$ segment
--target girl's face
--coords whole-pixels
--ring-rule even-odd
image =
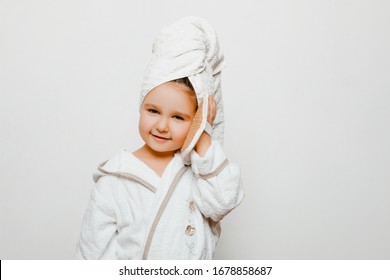
[[[182,147],[187,135],[196,111],[196,99],[192,97],[186,86],[172,82],[167,82],[155,88],[149,92],[145,98],[141,108],[139,127],[140,134],[146,145],[153,150],[157,152],[174,152]]]

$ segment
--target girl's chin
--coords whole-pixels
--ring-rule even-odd
[[[159,143],[160,144],[153,143],[149,143],[148,145],[154,152],[161,153],[175,153],[177,149],[175,148],[165,146],[165,147]]]

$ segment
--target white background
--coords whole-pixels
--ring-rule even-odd
[[[205,18],[216,28],[228,65],[223,72],[222,83],[225,106],[225,149],[229,159],[241,165],[246,197],[241,205],[224,220],[222,236],[215,256],[219,259],[390,259],[390,44],[390,5],[388,1],[340,0],[212,1],[208,0],[186,1],[102,1],[0,0],[0,259],[72,259],[82,219],[93,183],[91,176],[97,165],[123,148],[135,151],[142,143],[137,130],[139,92],[144,71],[150,57],[152,41],[161,28],[184,16],[195,15]]]

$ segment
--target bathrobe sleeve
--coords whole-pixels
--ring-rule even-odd
[[[236,164],[228,162],[222,147],[218,141],[212,141],[212,143],[205,155],[201,157],[193,150],[191,154],[191,166],[192,170],[195,175],[195,186],[193,189],[193,197],[194,201],[201,212],[206,218],[210,218],[216,222],[220,221],[223,217],[240,204],[244,196],[241,180],[241,173],[239,168]]]
[[[101,259],[112,238],[116,231],[116,221],[115,212],[110,205],[109,200],[106,193],[102,194],[102,190],[109,189],[109,186],[105,185],[104,184],[105,179],[110,179],[107,177],[102,177],[92,190],[89,203],[83,219],[80,238],[76,248],[75,259]]]

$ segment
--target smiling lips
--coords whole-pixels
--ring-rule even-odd
[[[167,138],[153,134],[151,135],[158,141],[166,141],[171,139],[169,138]]]

